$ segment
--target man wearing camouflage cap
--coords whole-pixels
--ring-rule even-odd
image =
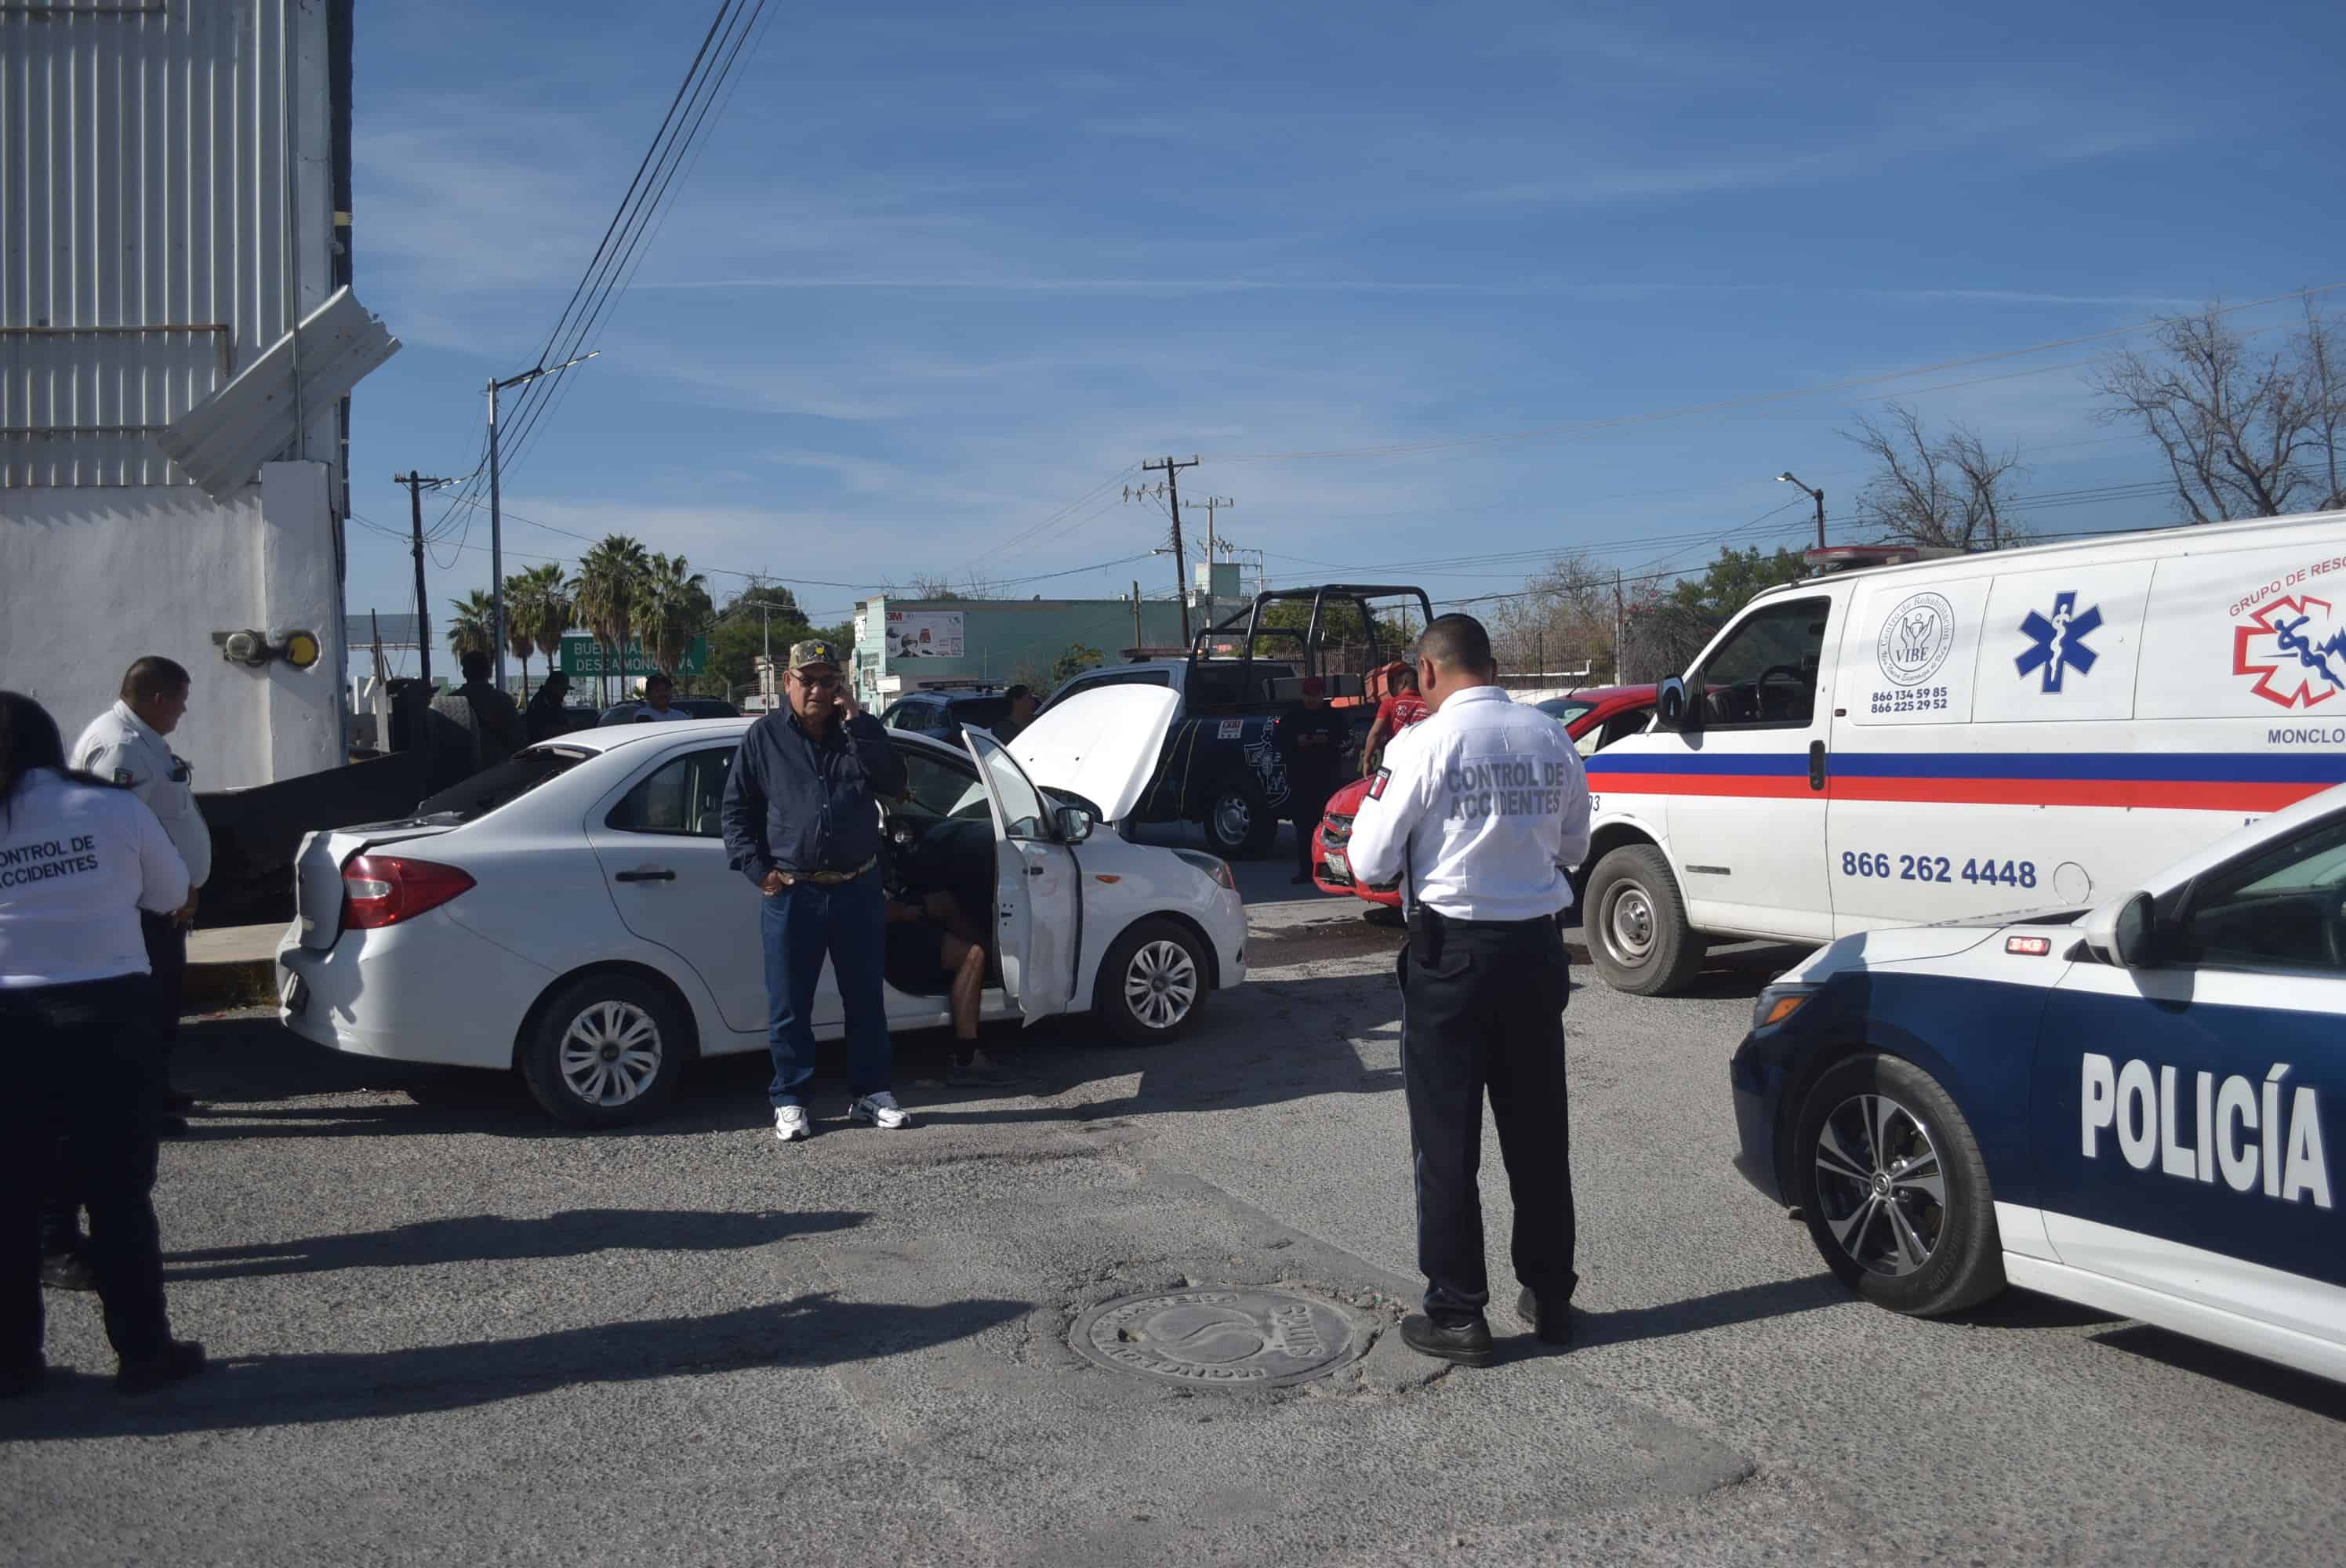
[[[811,1014],[825,955],[829,955],[843,1007],[852,1120],[892,1130],[910,1125],[891,1090],[892,1055],[882,994],[885,903],[880,871],[880,800],[902,794],[908,776],[878,719],[862,713],[843,678],[839,653],[829,641],[814,637],[792,645],[783,682],[789,705],[766,713],[745,734],[728,775],[721,814],[729,862],[759,887],[773,1074],[770,1091],[778,1139],[786,1143],[808,1137],[811,1126],[801,1093],[816,1066]]]

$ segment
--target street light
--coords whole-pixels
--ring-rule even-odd
[[[1778,481],[1792,484],[1814,498],[1817,532],[1817,548],[1826,548],[1825,522],[1825,492],[1821,489],[1812,489],[1799,480],[1789,470],[1777,475]]]
[[[488,453],[491,495],[491,524],[494,671],[497,690],[505,690],[506,647],[501,528],[499,393],[505,389],[523,386],[541,377],[559,372],[597,356],[600,351],[593,351],[555,366],[539,365],[524,373],[488,383]]]

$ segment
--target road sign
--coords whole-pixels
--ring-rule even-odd
[[[565,635],[560,645],[558,669],[573,677],[592,677],[608,674],[635,676],[653,674],[657,667],[639,642],[630,640],[625,649],[617,670],[605,668],[607,649],[588,634]],[[679,676],[695,676],[705,672],[709,656],[709,643],[704,636],[690,639],[677,667],[669,673]]]

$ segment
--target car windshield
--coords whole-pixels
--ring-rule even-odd
[[[420,802],[417,818],[435,818],[461,822],[476,820],[510,803],[597,753],[571,747],[552,746],[529,748]]]
[[[1535,705],[1540,711],[1568,726],[1594,709],[1594,703],[1569,698],[1557,697],[1545,700]]]

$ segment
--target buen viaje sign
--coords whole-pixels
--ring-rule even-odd
[[[640,676],[654,673],[657,667],[639,642],[630,640],[622,652],[617,669],[606,667],[607,650],[590,635],[565,635],[560,645],[558,667],[562,673],[574,677],[597,677],[606,675]],[[710,652],[707,637],[693,637],[688,645],[678,667],[670,673],[683,677],[704,673]]]

